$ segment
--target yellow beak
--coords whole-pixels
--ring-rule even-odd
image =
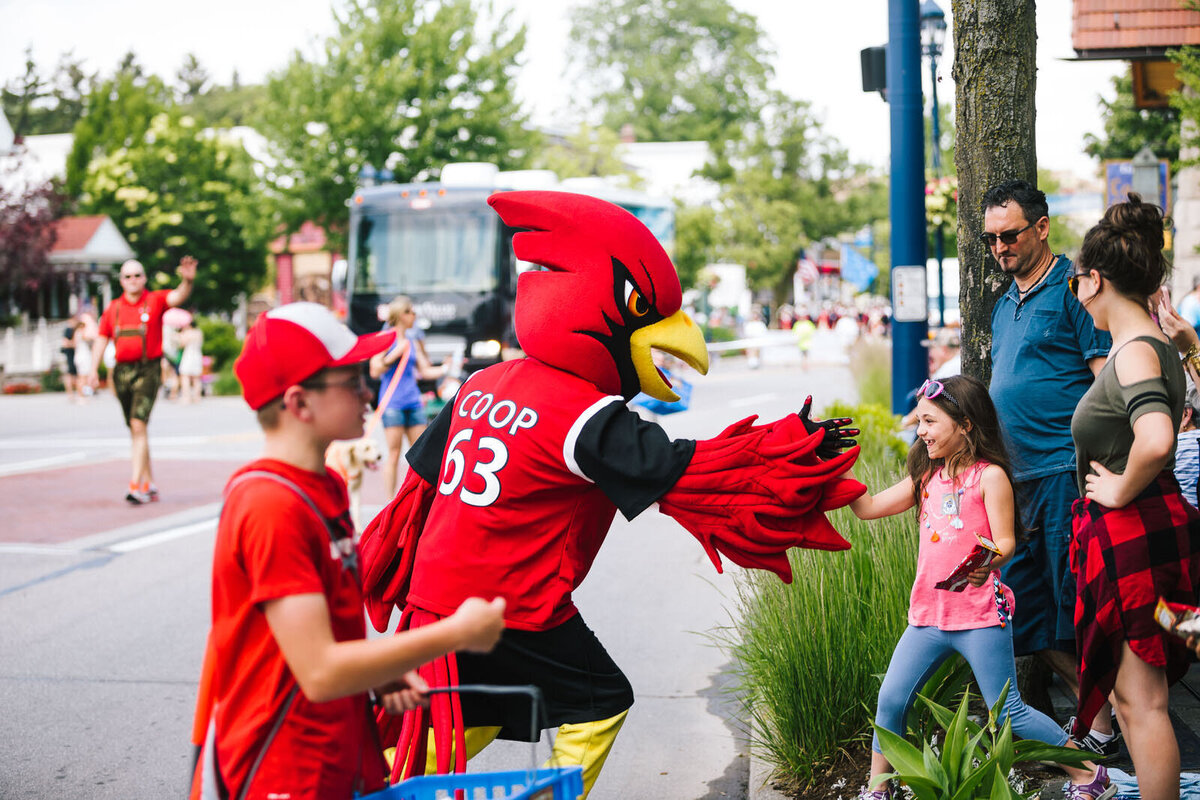
[[[701,374],[706,374],[709,366],[707,349],[700,328],[682,311],[678,311],[669,317],[634,332],[630,338],[632,360],[638,377],[641,391],[650,396],[665,402],[674,402],[681,399],[669,386],[652,360],[651,349],[656,349],[678,358]]]

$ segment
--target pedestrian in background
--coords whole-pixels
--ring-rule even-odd
[[[1200,418],[1200,396],[1194,384],[1189,386],[1186,392],[1182,419],[1177,436],[1174,472],[1184,498],[1194,507],[1200,507],[1200,500],[1197,493],[1197,485],[1200,478],[1200,429],[1196,426]]]
[[[1077,694],[1078,688],[1074,614],[1076,590],[1068,555],[1071,538],[1071,505],[1080,496],[1075,480],[1075,448],[1071,436],[1071,419],[1077,405],[1103,364],[1111,343],[1067,288],[1072,261],[1051,251],[1048,241],[1050,224],[1045,194],[1025,181],[1009,181],[987,191],[983,197],[984,230],[980,235],[1002,272],[1014,280],[992,309],[992,372],[990,387],[1011,456],[1017,501],[1028,533],[1001,574],[1024,611],[1013,623],[1016,655],[1037,654]],[[1118,746],[1107,709],[1081,741],[1086,748],[1109,756]]]
[[[433,380],[444,376],[449,368],[445,365],[435,367],[430,363],[418,341],[414,329],[416,314],[411,298],[401,295],[392,300],[388,306],[386,324],[396,332],[395,342],[389,350],[374,355],[370,360],[369,368],[371,376],[380,381],[378,406],[382,408],[382,420],[387,448],[384,460],[384,475],[386,496],[389,500],[395,495],[399,460],[406,439],[410,447],[424,431],[427,424],[427,417],[421,393],[417,384],[417,379]],[[397,375],[397,365],[404,360],[403,370]]]
[[[203,371],[203,332],[198,328],[193,320],[189,320],[179,333],[180,356],[178,366],[180,385],[179,395],[182,402],[189,403],[200,402],[202,391],[201,379]]]
[[[93,366],[88,375],[88,385],[94,388],[99,385],[98,367],[110,338],[115,344],[115,365],[109,374],[131,436],[131,474],[125,500],[135,506],[158,499],[151,465],[147,425],[161,382],[163,315],[168,308],[181,306],[190,295],[196,272],[196,259],[185,255],[178,266],[180,284],[173,290],[146,291],[146,271],[141,263],[131,259],[122,264],[119,272],[122,294],[111,302],[102,315],[92,351]]]
[[[1176,348],[1149,313],[1149,300],[1165,281],[1164,218],[1161,211],[1130,192],[1128,202],[1113,205],[1085,237],[1069,286],[1098,328],[1112,333],[1112,354],[1075,410],[1071,428],[1077,453],[1077,485],[1082,498],[1073,505],[1073,554],[1079,579],[1075,617],[1080,664],[1080,692],[1075,735],[1082,736],[1109,696],[1114,697],[1143,800],[1179,798],[1180,754],[1168,710],[1168,687],[1187,672],[1191,658],[1183,642],[1160,627],[1154,616],[1158,598],[1194,606],[1200,586],[1200,513],[1183,499],[1172,471],[1177,432],[1182,421],[1186,381]]]

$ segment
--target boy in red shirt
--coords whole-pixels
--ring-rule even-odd
[[[444,622],[382,640],[366,641],[362,594],[345,483],[324,467],[324,453],[331,441],[361,437],[369,395],[359,364],[389,346],[393,332],[356,337],[318,303],[293,303],[263,314],[250,332],[234,368],[249,406],[256,410],[265,435],[264,457],[237,471],[228,484],[214,551],[213,616],[193,738],[204,750],[193,780],[192,798],[350,799],[353,793],[381,789],[386,773],[367,690],[376,689],[388,711],[399,712],[424,702],[425,683],[410,669],[453,650],[489,652],[503,629],[504,600],[468,599]]]

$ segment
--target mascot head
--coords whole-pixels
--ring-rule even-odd
[[[542,266],[519,276],[515,313],[515,330],[522,349],[531,357],[589,381],[603,391],[630,399],[640,391],[668,403],[678,399],[665,375],[652,363],[652,348],[674,355],[702,374],[708,371],[707,351],[699,327],[680,310],[682,293],[676,270],[657,239],[633,214],[611,203],[585,195],[546,191],[518,191],[493,194],[488,201],[508,226],[521,229],[512,240],[517,258]]]

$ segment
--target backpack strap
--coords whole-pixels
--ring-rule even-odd
[[[309,495],[296,483],[278,474],[265,470],[250,470],[235,477],[225,488],[224,499],[226,505],[235,488],[256,479],[268,479],[285,486],[294,492],[322,523],[329,537],[332,547],[343,566],[359,580],[357,552],[351,536],[339,537],[334,527],[322,513]],[[216,761],[215,721],[212,717],[212,698],[198,698],[196,728],[207,730],[207,734],[203,748],[203,760],[197,759],[192,769],[201,768],[203,772],[201,786],[205,792],[202,797],[223,800],[229,797]],[[295,684],[288,693],[254,762],[238,795],[239,800],[244,797],[268,749],[281,727],[300,690]],[[215,652],[209,647],[206,652],[201,679],[201,693],[212,693],[212,676],[216,666]],[[341,542],[348,542],[350,546],[344,548]]]

